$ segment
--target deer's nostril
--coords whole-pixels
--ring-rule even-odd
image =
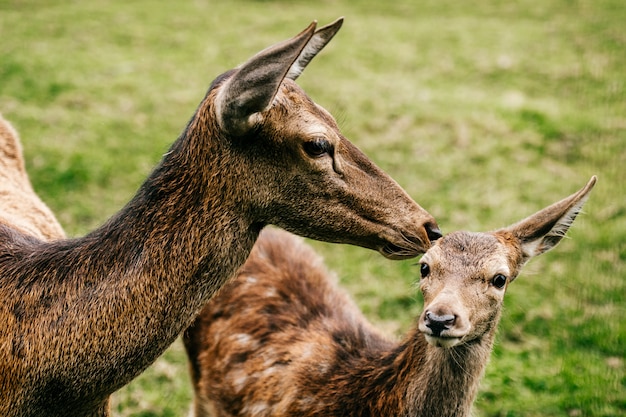
[[[440,238],[442,237],[442,233],[436,223],[426,223],[424,226],[428,237],[431,242],[435,241]]]
[[[435,314],[431,312],[426,312],[425,319],[425,325],[432,331],[434,336],[439,336],[443,330],[448,330],[455,322],[456,316],[451,314],[439,315]]]

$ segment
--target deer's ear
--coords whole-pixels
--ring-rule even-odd
[[[581,210],[596,182],[596,178],[594,175],[582,189],[568,197],[547,207],[519,222],[504,229],[514,235],[521,243],[524,262],[553,248],[561,241]]]
[[[317,22],[312,22],[306,29],[296,36],[290,39],[274,45],[258,53],[233,71],[235,72],[222,86],[216,98],[216,113],[221,128],[233,135],[244,135],[253,124],[252,115],[261,112],[270,106],[283,80],[308,43],[314,35]]]
[[[292,65],[286,77],[293,80],[297,79],[304,69],[315,56],[326,46],[339,30],[343,23],[343,17],[340,17],[335,21],[317,30],[305,46],[296,60]]]

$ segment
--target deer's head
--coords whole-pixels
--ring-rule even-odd
[[[490,233],[453,232],[440,239],[420,260],[421,277],[420,286],[424,299],[424,308],[419,320],[419,328],[430,344],[446,348],[474,341],[493,333],[499,319],[504,295],[508,286],[518,275],[523,265],[531,258],[549,250],[560,242],[580,211],[596,181],[595,175],[583,189],[511,226]]]
[[[333,118],[325,109],[313,102],[295,82],[305,67],[338,31],[343,22],[339,20],[317,30],[315,22],[293,38],[265,49],[240,66],[224,74],[215,81],[205,100],[205,118],[216,119],[221,142],[232,155],[232,169],[240,180],[238,186],[248,189],[238,191],[241,195],[242,209],[250,213],[260,225],[273,224],[307,237],[332,242],[353,244],[377,250],[389,258],[413,257],[430,248],[430,242],[442,236],[434,218],[410,198],[403,189],[343,136]]]

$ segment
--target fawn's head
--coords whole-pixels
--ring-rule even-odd
[[[401,187],[371,161],[342,135],[333,117],[324,109],[312,101],[294,81],[313,58],[331,39],[343,24],[340,20],[317,30],[315,22],[295,37],[265,49],[238,67],[224,74],[215,81],[199,111],[199,123],[215,120],[221,143],[230,153],[228,168],[239,181],[232,187],[238,187],[242,209],[252,214],[259,225],[273,224],[306,237],[332,242],[353,244],[377,250],[389,258],[412,257],[424,252],[430,247],[430,241],[439,238],[441,234],[433,217],[410,198]]]
[[[576,193],[511,226],[489,233],[453,232],[440,239],[420,260],[421,277],[420,286],[424,299],[424,308],[419,320],[419,328],[430,344],[446,348],[477,340],[493,332],[499,319],[504,295],[508,286],[518,275],[523,265],[531,258],[549,250],[560,242],[580,211],[596,181],[593,176],[585,187]]]

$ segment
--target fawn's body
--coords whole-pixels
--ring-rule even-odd
[[[369,324],[355,304],[336,284],[317,255],[298,238],[281,231],[265,230],[237,277],[210,301],[184,336],[195,394],[194,409],[195,417],[252,417],[375,416],[379,417],[418,416],[468,416],[492,347],[505,290],[527,260],[550,249],[562,238],[582,206],[595,182],[594,177],[584,189],[513,226],[490,233],[454,232],[438,240],[422,258],[420,288],[424,296],[424,309],[415,326],[400,343],[390,341]]]
[[[341,20],[315,31],[315,23],[290,40],[272,46],[215,80],[187,127],[129,203],[102,226],[82,238],[45,242],[7,225],[0,225],[0,416],[107,416],[109,395],[147,368],[191,322],[201,307],[234,273],[247,257],[262,227],[271,223],[311,238],[366,246],[393,258],[414,256],[430,247],[429,240],[439,236],[435,221],[394,182],[342,136],[330,114],[310,100],[293,80],[339,29]]]

